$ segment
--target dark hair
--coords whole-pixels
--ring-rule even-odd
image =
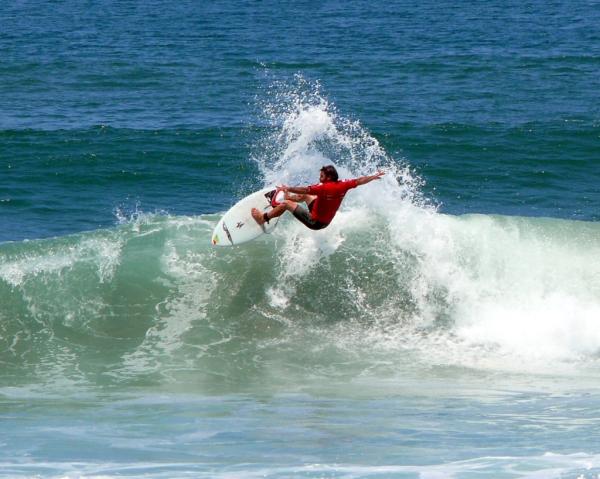
[[[328,166],[323,166],[320,171],[324,172],[330,181],[338,181],[339,176],[337,171],[333,165],[326,165]]]

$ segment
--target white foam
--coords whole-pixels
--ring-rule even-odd
[[[34,464],[16,464],[8,462],[0,463],[0,468],[5,471],[11,471],[9,476],[0,472],[0,477],[38,477],[41,472],[48,477],[65,479],[70,478],[100,479],[121,477],[128,478],[168,478],[173,476],[207,478],[267,478],[290,477],[339,477],[351,479],[365,477],[388,477],[396,475],[416,475],[423,479],[447,479],[475,475],[490,477],[505,476],[526,479],[550,479],[571,476],[583,479],[595,479],[599,478],[600,458],[596,455],[583,453],[565,454],[548,453],[535,456],[492,456],[435,464],[393,464],[383,465],[340,463],[311,463],[268,466],[262,463],[249,463],[226,467],[221,471],[195,463],[165,463],[159,464],[151,462],[116,463],[106,462],[102,463],[84,462],[65,463],[61,462],[38,462]]]
[[[96,264],[100,282],[110,281],[119,263],[123,242],[117,237],[89,237],[74,243],[43,248],[39,252],[33,251],[29,252],[7,261],[3,261],[0,265],[0,278],[14,287],[18,287],[28,280],[43,275],[57,275],[66,269],[71,269],[76,263],[91,262]]]

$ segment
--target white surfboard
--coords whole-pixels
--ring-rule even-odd
[[[242,244],[252,240],[266,233],[270,233],[276,226],[279,218],[273,219],[267,224],[259,225],[254,219],[251,214],[251,209],[256,208],[263,213],[272,210],[271,200],[269,193],[276,191],[272,188],[265,188],[242,199],[229,209],[217,224],[213,232],[211,241],[214,246],[230,246]]]

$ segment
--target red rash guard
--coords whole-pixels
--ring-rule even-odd
[[[328,225],[334,217],[342,201],[348,190],[358,186],[355,178],[350,180],[331,182],[327,182],[309,186],[308,193],[317,196],[311,209],[311,217],[315,220]]]

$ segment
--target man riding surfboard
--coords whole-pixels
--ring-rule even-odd
[[[334,217],[341,204],[344,197],[348,190],[381,178],[386,172],[379,171],[373,175],[342,181],[338,180],[338,173],[333,165],[328,165],[320,169],[320,183],[305,187],[290,187],[284,184],[278,189],[284,192],[285,200],[268,212],[262,214],[256,207],[251,210],[252,215],[256,222],[260,225],[282,215],[285,211],[289,211],[301,222],[310,229],[317,230],[327,227]],[[307,205],[307,209],[297,203],[303,202]]]

